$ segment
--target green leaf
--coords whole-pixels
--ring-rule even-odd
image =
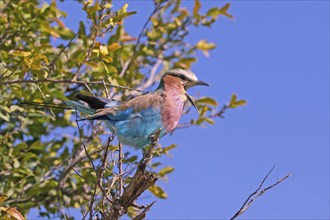
[[[201,117],[197,119],[194,123],[194,124],[199,125],[201,125],[205,120],[206,122],[206,118],[205,117]]]
[[[2,194],[0,194],[0,204],[2,204],[8,197],[6,195]]]
[[[170,173],[174,171],[175,169],[173,167],[167,166],[169,167],[166,167],[160,170],[158,174],[160,177],[166,176],[165,175]]]
[[[213,125],[214,124],[215,124],[214,120],[213,120],[210,118],[205,118],[205,121],[208,123]]]
[[[177,147],[177,145],[175,144],[173,144],[169,146],[164,148],[164,152],[166,153],[171,150]]]
[[[111,57],[102,57],[102,61],[103,59],[106,63],[110,63],[113,62],[113,58]]]
[[[11,55],[21,57],[27,57],[31,55],[31,52],[27,51],[15,50],[11,53]]]
[[[243,100],[239,100],[235,102],[235,105],[236,107],[243,106],[247,104],[247,101]]]
[[[108,54],[109,54],[108,48],[106,46],[100,45],[100,46],[99,50],[102,55],[104,56]]]
[[[17,105],[11,105],[10,108],[11,113],[12,112],[17,111],[23,112],[25,109]]]
[[[112,43],[112,44],[108,46],[108,50],[110,53],[115,51],[120,48],[121,48],[121,44],[120,46],[119,44],[115,42],[116,43]]]
[[[17,220],[25,220],[25,219],[21,213],[16,209],[12,207],[0,207],[0,210],[4,211],[6,213],[10,216],[16,219]]]
[[[162,199],[166,199],[167,198],[167,194],[163,191],[163,189],[156,185],[152,185],[154,186],[149,187],[149,191],[157,197]]]
[[[60,35],[60,37],[67,40],[71,40],[75,35],[73,31],[68,28],[64,27],[65,28],[61,27],[54,27],[54,31],[59,35]]]
[[[234,93],[231,98],[229,105],[230,106],[234,105],[235,101],[236,103],[237,95]]]
[[[201,40],[196,44],[196,48],[203,51],[206,51],[214,49],[216,46],[216,44],[214,43],[210,43],[205,40]]]
[[[219,11],[219,13],[229,18],[233,18],[233,16],[226,11],[229,9],[230,5],[230,3],[228,3],[224,5]]]
[[[93,7],[92,5],[89,9],[89,12],[93,12],[91,13],[96,12],[102,9],[101,8],[101,7],[98,3],[97,1]]]
[[[127,210],[127,215],[132,219],[137,216],[138,213],[135,207],[130,206]]]
[[[177,66],[181,68],[186,69],[190,68],[192,64],[193,63],[197,61],[197,59],[193,57],[187,57],[183,58],[178,62],[175,63],[175,66]]]
[[[237,107],[246,105],[248,103],[244,100],[237,100],[237,95],[235,94],[233,94],[231,98],[230,102],[228,106],[230,107],[228,108],[237,108]]]
[[[10,116],[7,112],[5,115],[0,112],[0,118],[4,120],[5,121],[9,122],[10,120]]]
[[[43,151],[45,147],[43,144],[42,145],[40,140],[36,140],[38,141],[33,142],[31,146],[29,147],[31,150],[42,151]]]
[[[126,159],[124,159],[125,164],[126,163],[128,163],[137,162],[135,161],[139,158],[135,155]]]
[[[112,22],[115,22],[113,23],[120,21],[124,18],[135,14],[137,13],[136,11],[132,11],[130,12],[126,12],[117,16],[113,17],[112,20],[113,18]]]
[[[201,7],[201,4],[199,0],[195,0],[194,8],[193,9],[193,13],[194,17],[197,17],[198,16],[198,12]]]
[[[215,8],[212,8],[208,10],[206,15],[214,18],[218,18],[217,17],[220,13],[220,11],[218,7],[213,7]]]
[[[32,54],[30,53],[32,52],[27,51],[23,51],[15,50],[11,53],[13,56],[19,56],[26,57]]]
[[[195,101],[195,104],[198,105],[205,104],[213,106],[218,106],[218,105],[217,101],[209,97],[204,97],[202,98],[201,98]]]
[[[104,8],[109,8],[113,7],[113,5],[109,3],[105,3],[107,4],[104,4]]]

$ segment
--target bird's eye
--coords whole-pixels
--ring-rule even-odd
[[[183,75],[178,75],[179,78],[183,80],[186,80],[186,77]]]

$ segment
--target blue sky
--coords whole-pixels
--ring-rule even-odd
[[[229,12],[236,18],[232,20],[221,17],[211,29],[200,28],[192,31],[189,41],[194,43],[203,38],[216,43],[217,47],[207,59],[202,53],[198,54],[199,61],[191,68],[202,80],[208,82],[211,86],[207,88],[194,88],[189,92],[193,95],[199,94],[214,97],[221,105],[228,101],[232,93],[237,93],[239,98],[245,98],[249,105],[233,110],[227,110],[224,119],[216,119],[216,125],[204,128],[198,127],[176,131],[174,135],[162,138],[161,145],[176,143],[180,146],[172,151],[173,157],[164,159],[167,164],[176,168],[175,172],[170,174],[168,183],[161,183],[170,198],[158,201],[147,215],[151,219],[180,219],[195,218],[228,219],[237,211],[249,194],[253,192],[273,165],[277,165],[266,185],[270,184],[291,172],[291,177],[287,180],[257,199],[241,218],[246,219],[329,219],[329,53],[329,1],[233,1]],[[145,1],[128,1],[130,10],[135,10],[139,13],[126,20],[125,25],[130,33],[136,37],[152,9],[152,3]],[[74,2],[70,1],[60,5],[69,15],[64,24],[76,28],[78,20],[85,19],[85,15],[79,13],[80,8]],[[202,9],[223,5],[228,1],[201,1]],[[125,3],[113,1],[118,8]],[[183,1],[190,7],[194,1]],[[150,200],[146,199],[138,202],[143,203]]]

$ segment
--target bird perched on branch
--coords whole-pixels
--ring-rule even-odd
[[[194,73],[189,70],[177,69],[173,69],[166,72],[162,78],[158,87],[155,91],[147,94],[138,96],[128,101],[120,102],[104,98],[76,94],[75,97],[80,100],[87,103],[88,107],[76,101],[66,101],[66,104],[81,112],[92,115],[85,119],[94,120],[104,120],[110,128],[118,137],[120,143],[138,148],[141,148],[151,142],[151,137],[157,130],[161,129],[159,137],[162,137],[175,129],[182,114],[184,106],[188,100],[196,109],[196,106],[191,96],[185,91],[191,87],[198,85],[208,86],[208,84],[198,79]]]

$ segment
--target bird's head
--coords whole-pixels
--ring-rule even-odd
[[[191,71],[190,70],[178,69],[170,69],[172,70],[168,70],[164,75],[163,78],[169,75],[172,76],[174,76],[181,84],[184,88],[186,90],[190,88],[191,87],[199,85],[209,86],[208,84],[198,79],[195,74]]]
[[[185,94],[187,98],[196,109],[196,106],[192,98],[186,91],[187,90],[192,87],[198,85],[209,86],[208,84],[198,79],[195,74],[191,71],[190,70],[178,69],[170,69],[172,70],[168,70],[164,75],[161,81],[161,85],[164,85],[169,77],[172,80],[169,80],[169,81],[177,83],[183,87],[184,89]]]

